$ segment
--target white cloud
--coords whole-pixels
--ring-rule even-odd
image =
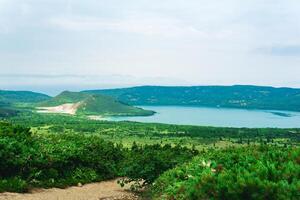
[[[299,12],[300,4],[299,0],[228,0],[224,1],[216,0],[160,0],[84,0],[0,0],[0,73],[11,74],[17,72],[22,73],[53,74],[111,74],[130,75],[142,78],[147,85],[145,76],[158,77],[163,76],[186,80],[197,84],[256,84],[284,84],[283,79],[298,84],[300,75],[299,64],[299,48],[294,46],[300,44],[300,16]],[[21,80],[34,82],[33,77],[29,76]],[[55,83],[66,83],[60,79]],[[116,78],[107,81],[117,82]],[[79,86],[85,81],[78,81]],[[292,56],[277,56],[279,55],[294,55]],[[2,79],[0,86],[4,84]],[[73,84],[72,80],[66,79]],[[95,79],[90,81],[96,83]]]
[[[222,39],[229,36],[233,34],[233,30],[219,30],[215,32],[209,31],[205,31],[188,24],[183,21],[176,19],[158,17],[150,18],[143,18],[138,16],[130,17],[126,19],[122,19],[116,20],[92,17],[68,17],[63,16],[59,17],[54,17],[49,19],[48,22],[52,26],[71,31],[106,31],[121,32],[139,34],[150,36],[169,37],[173,38],[180,37],[191,37],[209,38]]]

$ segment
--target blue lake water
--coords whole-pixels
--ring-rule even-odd
[[[196,107],[172,106],[138,106],[144,109],[156,111],[157,112],[154,116],[140,117],[115,117],[109,118],[109,120],[116,121],[127,121],[148,122],[173,124],[188,125],[212,126],[225,127],[247,127],[252,128],[257,127],[266,127],[289,128],[300,128],[300,112],[280,111],[256,110],[233,109],[227,108],[218,108]]]

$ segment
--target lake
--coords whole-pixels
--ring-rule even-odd
[[[112,117],[107,120],[116,121],[131,121],[144,122],[165,123],[169,124],[190,125],[210,126],[225,127],[238,127],[261,128],[266,127],[289,128],[300,128],[300,112],[281,111],[255,110],[234,109],[226,108],[218,108],[196,107],[172,106],[138,106],[144,109],[156,111],[157,112],[154,116],[140,117]]]

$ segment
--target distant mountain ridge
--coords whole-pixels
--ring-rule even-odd
[[[21,103],[34,103],[47,100],[51,98],[50,96],[40,93],[33,92],[29,91],[16,91],[0,90],[0,104],[4,104]]]
[[[281,110],[296,111],[300,111],[300,89],[286,88],[279,88],[262,86],[242,85],[236,85],[232,86],[144,86],[127,88],[96,90],[92,90],[82,91],[85,93],[108,95],[118,99],[120,101],[132,105],[171,105],[194,106],[221,107],[233,108],[256,109]]]
[[[28,105],[29,104],[33,104],[42,101],[44,101],[51,98],[50,96],[44,94],[28,91],[16,91],[0,90],[0,118],[4,118],[14,116],[18,114],[19,112],[19,108],[16,108],[16,104],[24,104]]]
[[[145,116],[154,114],[154,112],[146,110],[132,106],[122,103],[111,97],[98,94],[92,94],[76,92],[65,91],[60,94],[46,101],[36,104],[40,107],[49,107],[60,106],[66,104],[77,104],[78,108],[77,109],[76,114],[93,115],[100,115],[123,116]]]

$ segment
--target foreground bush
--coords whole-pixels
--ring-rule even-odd
[[[194,149],[190,149],[179,145],[173,146],[168,144],[164,145],[155,144],[157,145],[149,145],[139,146],[134,143],[130,151],[128,152],[127,157],[123,164],[123,172],[126,177],[120,181],[121,186],[122,186],[128,183],[135,182],[131,185],[133,189],[138,189],[141,187],[146,186],[154,182],[161,174],[169,169],[174,168],[176,165],[181,164],[192,159],[196,155],[198,154],[198,151]]]
[[[130,181],[135,181],[144,180],[144,183],[151,183],[161,174],[165,171],[192,158],[198,151],[178,146],[173,147],[169,145],[154,145],[138,146],[134,144],[131,149],[105,141],[95,134],[77,134],[73,133],[47,134],[32,134],[28,128],[20,127],[5,123],[0,122],[0,192],[8,191],[13,192],[25,192],[32,187],[62,187],[110,179],[121,176],[128,177]]]
[[[124,158],[124,153],[122,148],[113,144],[114,143],[104,141],[96,136],[88,136],[76,134],[64,134],[34,135],[26,128],[11,126],[10,124],[0,123],[0,192],[7,191],[13,191],[22,192],[31,187],[63,187],[80,183],[84,183],[109,179],[118,176],[120,163]]]
[[[188,200],[199,199],[300,199],[300,148],[283,148],[279,147],[257,146],[259,147],[235,148],[231,148],[224,150],[213,150],[193,159],[193,161],[166,172],[152,185],[152,199],[184,199]]]

